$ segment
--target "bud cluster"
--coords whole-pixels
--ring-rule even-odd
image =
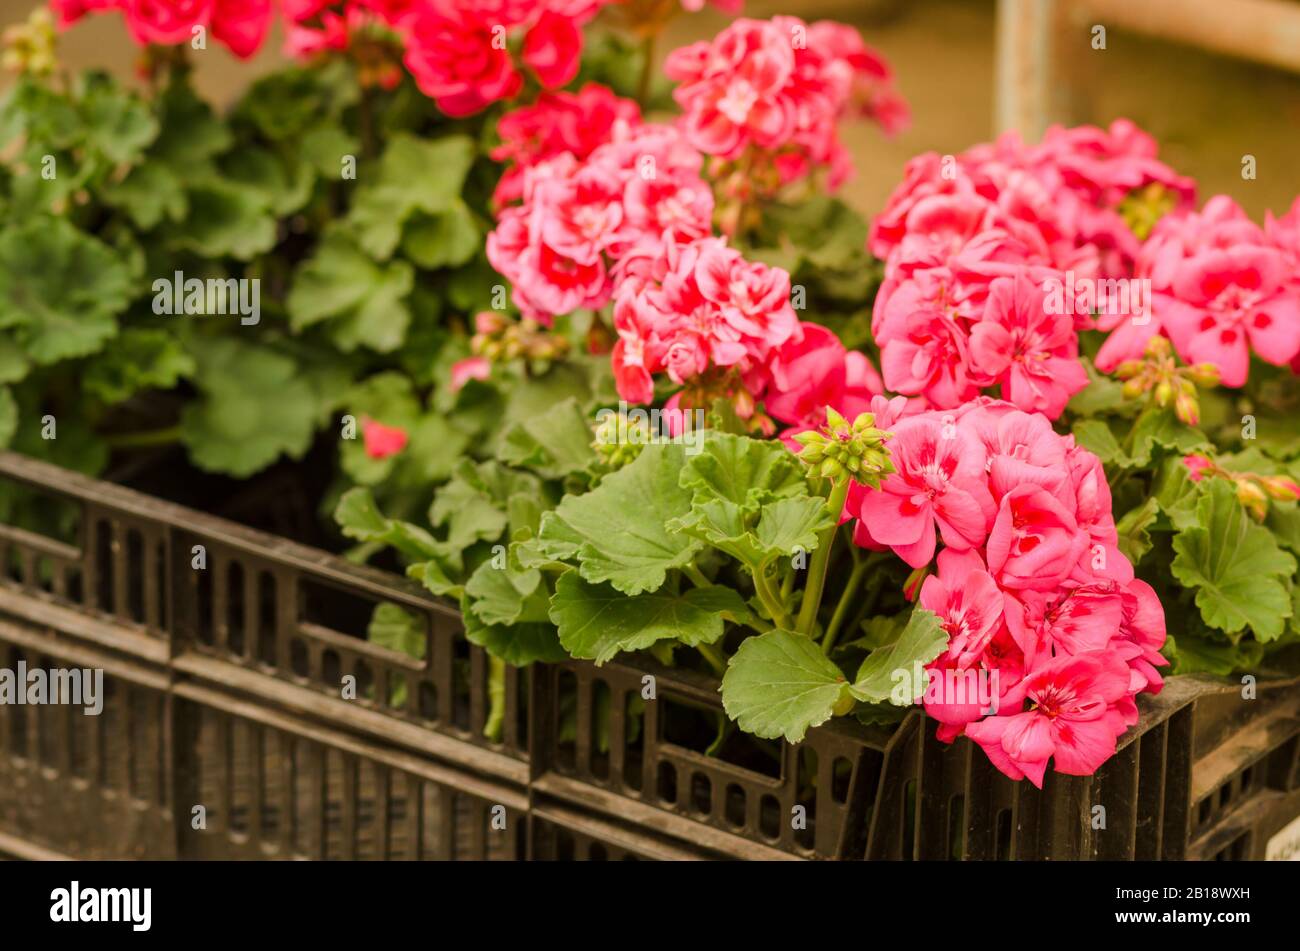
[[[519,358],[543,360],[553,360],[563,357],[569,349],[569,342],[564,337],[551,333],[535,321],[528,319],[516,322],[497,312],[483,310],[475,318],[475,333],[471,340],[471,348],[474,355],[484,357],[494,362],[504,362]]]
[[[57,64],[55,56],[56,36],[53,17],[48,8],[40,7],[31,13],[25,22],[8,27],[2,32],[4,69],[17,73],[38,76],[48,75],[54,71]]]
[[[772,418],[759,408],[755,396],[747,387],[743,377],[734,367],[712,367],[687,382],[681,392],[679,404],[681,409],[712,409],[719,399],[729,403],[749,433],[768,438],[776,432],[776,425]]]
[[[1263,521],[1267,514],[1270,500],[1283,501],[1295,501],[1300,499],[1300,485],[1288,477],[1279,475],[1263,475],[1252,472],[1237,472],[1226,469],[1208,457],[1200,454],[1192,454],[1184,457],[1183,461],[1193,481],[1199,481],[1205,478],[1222,478],[1234,483],[1238,501],[1259,521]]]
[[[632,415],[620,411],[604,415],[593,428],[594,434],[592,445],[598,457],[601,469],[611,473],[635,461],[644,446],[654,441],[655,433],[644,413]]]
[[[1118,211],[1123,220],[1139,241],[1145,241],[1161,218],[1179,205],[1179,195],[1161,182],[1151,182],[1145,187],[1131,191],[1119,204]]]
[[[782,183],[780,172],[772,156],[752,147],[735,159],[712,158],[709,167],[710,176],[715,184],[717,215],[720,229],[726,234],[733,235],[744,233],[758,226],[761,220],[761,202],[770,198],[778,192]]]
[[[1220,376],[1218,368],[1212,364],[1204,363],[1188,366],[1179,366],[1168,338],[1158,335],[1148,340],[1143,359],[1124,361],[1115,370],[1116,376],[1123,381],[1123,394],[1130,400],[1147,393],[1156,405],[1163,408],[1172,405],[1179,420],[1193,426],[1199,423],[1199,401],[1196,387],[1209,388],[1218,384]]]
[[[841,414],[827,407],[827,424],[819,429],[806,431],[795,436],[795,440],[803,447],[798,455],[818,475],[837,481],[846,474],[862,484],[877,489],[882,477],[895,471],[885,445],[892,433],[874,428],[874,415],[869,412],[862,413],[850,424]]]

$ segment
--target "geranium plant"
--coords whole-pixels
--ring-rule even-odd
[[[434,503],[432,533],[378,513],[366,494],[347,495],[338,515],[353,537],[401,546],[431,589],[459,597],[470,638],[513,664],[569,655],[602,663],[634,650],[715,673],[727,713],[742,732],[794,741],[837,714],[886,723],[921,703],[946,741],[969,736],[1005,774],[1041,785],[1046,771],[1091,775],[1138,718],[1137,694],[1158,692],[1169,672],[1269,672],[1295,664],[1296,455],[1294,363],[1300,350],[1296,230],[1300,209],[1257,226],[1224,196],[1196,211],[1194,182],[1159,161],[1155,141],[1131,123],[1052,130],[1035,146],[1010,135],[959,155],[920,155],[868,230],[818,189],[840,184],[848,168],[835,125],[854,109],[891,128],[906,114],[884,64],[849,28],[781,18],[737,21],[714,40],[670,53],[666,66],[679,116],[648,123],[632,104],[584,92],[598,106],[543,102],[502,122],[552,146],[510,150],[487,256],[510,281],[524,340],[580,316],[594,350],[605,327],[620,407],[568,400],[509,430],[496,459],[461,470]],[[565,136],[569,116],[587,108],[595,135]],[[850,234],[872,254],[837,247]]]
[[[484,240],[500,176],[494,120],[508,106],[575,80],[584,24],[600,5],[547,10],[536,4],[414,4],[226,2],[56,3],[6,32],[5,66],[16,74],[0,108],[0,442],[94,474],[110,457],[178,444],[199,469],[246,479],[282,458],[301,459],[313,445],[339,440],[342,483],[374,483],[397,510],[414,514],[465,451],[504,418],[572,393],[591,396],[593,372],[577,358],[552,374],[537,362],[526,375],[501,374],[490,389],[470,386],[458,404],[443,397],[484,372],[469,358],[474,314],[506,298],[485,257]],[[88,15],[119,15],[140,50],[136,85],[94,71],[72,76],[57,63],[55,32]],[[256,80],[228,110],[217,111],[194,92],[190,65],[219,46],[245,59],[261,49],[277,10],[285,19],[286,52],[297,62]],[[598,42],[575,86],[627,61],[628,40]],[[482,40],[483,67],[505,77],[496,85],[477,75],[458,76],[473,37]],[[525,348],[539,361],[564,355],[559,337]],[[464,30],[449,48],[437,38]]]

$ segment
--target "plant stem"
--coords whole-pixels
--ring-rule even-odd
[[[505,662],[489,654],[488,688],[489,706],[488,714],[484,727],[484,736],[493,742],[500,740],[504,723],[506,694],[505,685]]]
[[[791,629],[791,619],[784,608],[784,600],[775,594],[761,567],[753,575],[756,592],[761,602],[777,626],[787,630]]]
[[[798,619],[798,632],[810,636],[819,610],[831,553],[838,528],[838,522],[848,493],[850,476],[846,475],[833,483],[826,508],[832,517],[832,525],[820,534],[819,543],[810,566],[808,580]]]
[[[1122,450],[1126,456],[1131,455],[1134,446],[1136,434],[1139,423],[1145,419],[1156,407],[1153,401],[1148,403],[1142,410],[1134,420],[1121,446]]]
[[[376,153],[374,126],[372,93],[369,87],[363,86],[361,90],[358,105],[358,116],[361,136],[362,152],[367,157],[373,157]]]
[[[726,668],[726,662],[719,648],[712,644],[700,644],[696,647],[719,677],[725,676]]]
[[[642,41],[641,50],[643,61],[637,89],[637,100],[644,110],[649,107],[649,95],[653,77],[658,31],[656,30],[647,33]]]
[[[823,653],[828,656],[848,611],[851,597],[856,591],[867,569],[874,561],[870,558],[856,559],[848,580],[837,604],[831,620],[827,628],[821,644]]]
[[[118,449],[143,448],[171,444],[179,441],[181,436],[181,428],[179,424],[161,429],[118,434],[110,434],[104,438],[110,448]]]
[[[713,585],[694,564],[687,564],[680,570],[698,587],[705,588]]]

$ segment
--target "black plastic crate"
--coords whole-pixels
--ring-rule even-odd
[[[488,656],[466,640],[456,609],[399,576],[350,563],[326,553],[9,452],[0,453],[0,478],[26,491],[31,501],[59,513],[68,528],[65,538],[54,538],[0,523],[0,616],[50,628],[202,680],[263,697],[275,707],[326,718],[448,759],[473,759],[474,766],[521,784],[527,779],[527,672],[505,668],[505,716],[499,741],[484,735],[488,716]],[[391,604],[416,617],[425,629],[424,658],[417,659],[366,640],[365,630],[375,606]],[[355,677],[356,699],[343,699],[343,677]],[[463,747],[480,747],[478,757]]]
[[[706,753],[677,737],[682,719],[722,716],[715,679],[673,671],[647,661],[636,666],[575,663],[550,667],[537,691],[533,789],[560,802],[631,821],[655,834],[733,858],[886,859],[966,860],[1264,858],[1268,840],[1300,815],[1300,682],[1261,682],[1255,699],[1245,699],[1240,686],[1194,677],[1170,678],[1160,696],[1140,698],[1141,722],[1121,738],[1118,753],[1091,777],[1068,777],[1049,771],[1042,789],[1004,777],[968,739],[945,745],[935,738],[935,724],[916,710],[895,728],[871,728],[840,720],[811,731],[801,744],[778,743],[762,765],[743,744]],[[656,700],[646,702],[636,729],[629,729],[628,698],[640,696],[646,675],[655,677]]]

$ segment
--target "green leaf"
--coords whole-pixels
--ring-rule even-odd
[[[108,405],[121,403],[142,390],[151,389],[165,390],[174,387],[181,378],[191,376],[196,370],[195,361],[174,336],[163,330],[128,328],[113,340],[108,345],[86,369],[83,380],[86,391]]]
[[[187,215],[189,207],[188,198],[180,180],[168,165],[158,161],[147,161],[131,170],[124,180],[105,189],[103,199],[108,205],[121,209],[140,230],[150,230],[165,220],[173,222],[180,221]]]
[[[320,398],[295,360],[272,349],[228,338],[210,338],[191,351],[197,366],[196,382],[204,398],[185,407],[181,416],[182,438],[194,463],[202,469],[244,477],[259,471],[283,454],[299,459],[310,447],[319,415]]]
[[[168,236],[176,246],[210,258],[229,256],[242,260],[248,260],[271,249],[276,241],[276,221],[264,202],[264,196],[255,189],[213,177],[189,186],[186,193],[187,213],[183,219],[168,229]]]
[[[475,150],[472,140],[465,136],[445,136],[431,141],[400,132],[391,139],[376,169],[364,176],[347,219],[362,249],[376,259],[387,260],[400,242],[404,223],[418,210],[432,215],[452,210],[474,158]]]
[[[864,702],[883,702],[887,700],[899,706],[911,705],[924,694],[926,684],[925,677],[915,677],[915,671],[936,658],[947,646],[948,636],[934,612],[918,607],[913,610],[906,626],[894,643],[876,648],[864,661],[850,690],[853,696]],[[911,688],[901,695],[897,688],[908,683]]]
[[[557,627],[561,644],[574,657],[594,660],[599,666],[622,652],[644,649],[661,640],[671,639],[690,646],[715,643],[724,634],[724,614],[734,618],[750,614],[747,607],[737,591],[720,586],[693,588],[679,595],[666,590],[629,596],[606,584],[592,584],[582,579],[576,571],[567,571],[558,579],[549,617]]]
[[[385,265],[378,265],[340,233],[326,237],[309,260],[299,268],[286,302],[293,330],[298,331],[326,320],[331,321],[331,333],[342,350],[350,352],[361,345],[382,353],[394,351],[403,343],[411,317],[406,301],[414,282],[414,273],[409,263],[398,260]]]
[[[18,425],[18,407],[8,386],[0,386],[0,448],[7,448],[12,440]]]
[[[458,584],[451,579],[438,561],[431,560],[413,564],[407,567],[407,576],[421,583],[434,594],[441,597],[450,597],[458,600],[463,596],[464,584]]]
[[[44,217],[8,225],[0,233],[0,327],[12,327],[16,340],[36,364],[48,364],[93,353],[118,331],[115,316],[126,308],[131,295],[130,274],[118,255],[102,242],[77,230],[67,220]]]
[[[1245,641],[1239,644],[1217,643],[1204,638],[1185,635],[1179,635],[1175,640],[1172,636],[1167,639],[1165,653],[1172,656],[1173,666],[1167,670],[1167,675],[1207,674],[1226,677],[1240,671],[1256,669],[1263,658],[1263,646],[1256,641]]]
[[[754,535],[766,558],[774,555],[793,556],[797,551],[810,552],[817,548],[821,532],[835,524],[836,520],[827,510],[825,500],[817,496],[781,499],[763,506]]]
[[[198,97],[186,79],[175,79],[164,91],[159,101],[161,108],[159,135],[149,151],[150,157],[166,162],[179,174],[205,171],[209,160],[231,146],[233,137],[228,127],[215,116],[210,106]]]
[[[1154,495],[1161,511],[1167,516],[1174,527],[1179,530],[1191,528],[1198,524],[1197,506],[1202,493],[1202,484],[1192,481],[1189,476],[1189,471],[1180,458],[1170,457],[1162,464],[1157,476]]]
[[[417,660],[424,660],[427,650],[427,636],[424,624],[418,616],[391,602],[383,602],[376,605],[367,629],[367,640],[378,646],[404,654]],[[391,681],[390,695],[385,702],[395,707],[405,706],[408,688],[405,677],[398,677]]]
[[[556,510],[543,516],[540,535],[542,550],[556,560],[577,559],[583,579],[595,583],[607,581],[627,595],[656,590],[664,583],[667,570],[687,565],[701,546],[699,541],[670,531],[665,524],[688,513],[692,496],[677,481],[686,457],[681,444],[648,444],[631,464],[605,477],[596,489],[583,495],[566,495]]]
[[[233,151],[221,159],[220,166],[222,177],[258,195],[262,204],[277,216],[286,216],[302,207],[310,197],[314,175],[305,163],[296,163],[287,167],[284,161],[266,149],[246,146]]]
[[[1077,416],[1092,416],[1100,413],[1116,411],[1125,404],[1122,383],[1097,371],[1090,359],[1081,358],[1089,379],[1088,386],[1073,395],[1067,405],[1067,411]]]
[[[360,141],[341,127],[333,125],[324,125],[313,129],[305,134],[301,141],[301,155],[316,172],[327,180],[341,180],[343,168],[343,160],[345,156],[356,156],[360,151]]]
[[[83,118],[86,145],[102,154],[113,164],[122,164],[134,161],[159,133],[159,124],[150,111],[148,105],[137,96],[120,88],[114,79],[103,73],[88,73],[85,77],[79,108]]]
[[[1118,547],[1131,563],[1136,566],[1153,545],[1148,531],[1158,518],[1160,511],[1159,501],[1154,497],[1148,497],[1143,504],[1128,511],[1117,521]]]
[[[490,472],[499,465],[491,461],[477,466],[465,459],[458,466],[451,479],[438,493],[430,509],[430,521],[436,527],[449,527],[449,543],[465,547],[477,540],[496,540],[505,531],[508,521],[505,502],[489,489]]]
[[[26,376],[30,367],[30,362],[22,348],[13,340],[0,336],[0,385],[17,382]]]
[[[1106,421],[1095,419],[1084,419],[1074,424],[1073,431],[1077,444],[1092,452],[1104,463],[1109,464],[1125,457],[1120,445]]]
[[[696,501],[721,499],[745,509],[751,509],[773,500],[807,494],[807,481],[803,464],[779,442],[711,432],[701,452],[689,458],[681,474],[681,486],[691,490]]]
[[[308,130],[326,124],[338,127],[344,111],[359,102],[360,90],[354,65],[341,58],[319,57],[305,65],[279,69],[259,79],[250,86],[234,111],[235,120],[253,126],[260,135],[274,142],[300,141],[310,136]],[[334,162],[334,175],[338,173],[339,163],[336,155]]]
[[[1265,524],[1279,542],[1293,553],[1300,554],[1300,507],[1294,502],[1284,502],[1273,500],[1270,504]]]
[[[521,622],[543,623],[549,620],[549,593],[541,583],[541,573],[535,569],[516,573],[507,567],[496,567],[491,559],[482,563],[471,576],[465,585],[468,607],[485,625],[510,625]]]
[[[1197,429],[1188,426],[1179,421],[1171,408],[1145,411],[1138,419],[1134,427],[1132,452],[1126,465],[1142,467],[1150,464],[1154,447],[1159,446],[1183,455],[1196,450],[1213,448],[1207,438]]]
[[[400,427],[408,433],[408,443],[401,452],[382,459],[370,458],[361,438],[340,441],[341,461],[344,470],[355,482],[365,485],[385,484],[387,490],[415,489],[423,492],[432,483],[441,482],[450,476],[470,439],[440,414],[425,411],[408,377],[400,373],[389,371],[374,375],[352,387],[344,396],[343,407],[358,420],[368,417],[386,425]]]
[[[1179,532],[1172,541],[1176,556],[1170,567],[1175,577],[1187,587],[1196,588],[1196,603],[1206,624],[1234,636],[1249,628],[1260,642],[1279,638],[1292,611],[1289,580],[1296,572],[1296,560],[1280,549],[1269,531],[1253,522],[1237,500],[1234,491],[1225,481],[1215,480],[1204,492],[1197,506],[1198,525]]]
[[[434,269],[459,266],[472,258],[480,250],[482,233],[474,216],[464,202],[457,197],[446,210],[435,214],[416,212],[407,222],[403,231],[402,248],[404,255],[421,268]]]
[[[808,637],[779,629],[743,641],[737,652],[730,660],[720,688],[726,713],[745,731],[769,739],[782,737],[791,742],[801,742],[807,730],[828,720],[849,695],[846,679],[838,667],[823,654],[819,646]]]
[[[387,518],[381,513],[370,490],[362,487],[355,487],[342,494],[334,513],[334,518],[345,536],[360,541],[389,545],[413,559],[427,560],[438,552],[438,544],[429,534],[419,527],[399,520]]]
[[[463,611],[466,638],[472,643],[483,648],[496,657],[516,667],[523,667],[535,661],[556,663],[567,659],[567,655],[559,641],[555,627],[549,620],[542,622],[523,622],[512,625],[491,625],[483,623],[472,611]]]
[[[504,462],[514,466],[532,469],[544,478],[557,479],[585,469],[596,458],[592,446],[593,432],[576,399],[569,397],[539,414],[511,425],[504,433],[499,453]]]
[[[367,640],[377,645],[403,654],[421,661],[426,657],[427,643],[424,628],[418,616],[391,602],[382,602],[376,605],[367,629]]]

